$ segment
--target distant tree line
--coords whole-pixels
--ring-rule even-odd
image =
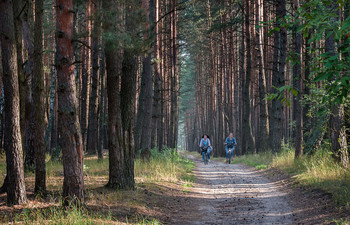
[[[180,42],[184,43],[180,51],[184,53],[186,61],[184,68],[190,71],[184,73],[187,80],[195,80],[195,85],[182,83],[185,94],[181,93],[181,122],[184,134],[183,143],[184,147],[191,150],[196,150],[201,136],[206,133],[211,136],[215,155],[225,155],[223,141],[229,132],[233,132],[238,142],[237,151],[239,155],[265,152],[267,151],[280,152],[282,145],[290,144],[295,147],[295,156],[300,158],[304,153],[311,154],[320,149],[330,149],[336,160],[346,167],[349,167],[349,131],[350,125],[348,117],[350,111],[349,46],[350,41],[348,28],[350,24],[348,0],[338,1],[316,0],[307,1],[299,0],[271,0],[207,1],[188,2],[185,13],[181,14],[179,26],[181,35]],[[188,95],[189,85],[194,89],[195,96]]]

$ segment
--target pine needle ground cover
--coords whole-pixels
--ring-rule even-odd
[[[85,200],[84,206],[80,207],[72,206],[65,209],[61,207],[61,197],[63,178],[63,169],[60,161],[50,161],[48,158],[47,167],[47,188],[49,192],[46,196],[33,196],[34,182],[34,174],[30,172],[26,172],[26,184],[29,200],[26,205],[17,206],[14,208],[6,206],[6,194],[0,195],[0,223],[31,224],[148,224],[161,224],[163,220],[167,219],[169,213],[166,205],[171,204],[173,200],[172,196],[177,195],[182,195],[191,188],[193,180],[192,170],[194,167],[194,163],[179,156],[175,150],[167,149],[160,153],[153,150],[149,163],[140,159],[135,159],[135,171],[136,189],[131,191],[122,191],[105,188],[104,186],[108,181],[108,157],[98,161],[97,157],[85,158],[84,162]],[[6,170],[5,163],[0,163],[0,179],[3,180],[5,176]],[[6,160],[2,156],[1,161]]]

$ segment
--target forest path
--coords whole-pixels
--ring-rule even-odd
[[[289,200],[287,194],[280,190],[279,184],[271,181],[267,178],[259,171],[254,168],[239,164],[234,164],[228,165],[224,163],[216,161],[211,161],[209,165],[205,165],[193,156],[189,156],[191,160],[195,161],[196,167],[194,171],[195,179],[194,185],[189,194],[192,200],[181,208],[176,210],[171,216],[171,224],[293,224],[294,219],[292,207],[288,204]]]

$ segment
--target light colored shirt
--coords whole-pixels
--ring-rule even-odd
[[[233,136],[231,140],[230,137],[227,137],[225,141],[226,144],[232,146],[230,145],[235,145],[237,143],[235,138]]]
[[[203,147],[207,147],[211,145],[210,140],[208,137],[205,141],[203,137],[200,142],[200,146]]]

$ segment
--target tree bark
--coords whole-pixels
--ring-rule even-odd
[[[117,63],[117,59],[118,51],[115,49],[113,49],[113,44],[110,40],[105,40],[105,55],[106,61],[107,83],[108,105],[108,138],[109,160],[109,180],[107,186],[112,187],[118,183],[118,165],[117,158],[121,151],[117,137],[117,132],[120,133],[120,127],[117,127],[117,121],[121,119],[118,114],[119,104],[120,106],[119,93],[119,80]],[[106,22],[105,23],[105,31],[109,31],[111,25]],[[108,9],[110,5],[106,3],[102,3],[105,5],[104,8]],[[109,20],[105,18],[105,21]]]
[[[44,117],[45,119],[44,100],[44,81],[43,58],[43,15],[44,11],[43,6],[43,0],[35,0],[35,16],[34,39],[34,74],[33,81],[34,87],[33,92],[34,112],[33,110],[34,124],[34,131],[33,129],[34,137],[35,159],[35,194],[45,193],[46,189],[46,179],[45,156],[45,145],[44,141],[45,133],[45,124]]]
[[[103,159],[104,139],[104,127],[105,121],[104,108],[105,102],[104,98],[105,88],[105,62],[103,40],[101,45],[100,64],[100,81],[101,83],[100,87],[100,91],[99,108],[98,106],[99,114],[99,119],[98,124],[99,122],[98,137],[98,157],[99,159]]]
[[[303,93],[303,80],[301,72],[301,56],[302,40],[302,36],[300,32],[297,32],[297,24],[293,31],[294,35],[294,60],[295,60],[293,68],[293,78],[294,86],[298,93],[298,95],[294,97],[294,101],[293,105],[294,111],[294,115],[296,120],[295,139],[295,157],[298,158],[302,156],[303,154],[303,108],[301,104]],[[296,12],[299,7],[299,0],[294,0],[294,12]]]
[[[149,55],[144,59],[143,64],[143,69],[142,78],[143,76],[145,86],[144,87],[144,96],[146,97],[144,103],[144,116],[143,121],[142,130],[141,143],[140,141],[142,151],[146,151],[151,149],[152,120],[153,92],[152,94],[153,88],[152,81],[151,60],[151,55]]]
[[[78,203],[83,200],[84,195],[83,192],[84,185],[83,172],[83,164],[82,141],[80,126],[78,121],[77,104],[75,89],[75,81],[73,59],[73,44],[72,40],[73,36],[73,0],[56,0],[56,19],[57,25],[56,29],[57,53],[57,66],[58,96],[59,128],[59,135],[62,140],[62,157],[64,173],[63,192],[64,205],[68,205],[69,202]]]
[[[22,145],[20,127],[20,101],[19,96],[18,73],[17,56],[14,26],[13,7],[12,9],[13,2],[10,0],[0,1],[0,20],[2,24],[0,27],[0,35],[2,59],[4,93],[5,107],[4,109],[6,117],[5,124],[4,148],[6,153],[7,176],[8,180],[7,187],[7,203],[9,205],[26,203],[27,202],[25,185],[22,152]]]
[[[114,187],[114,185],[117,185],[119,165],[118,164],[118,154],[121,154],[121,150],[119,146],[118,134],[120,138],[121,127],[117,127],[117,123],[120,118],[120,99],[119,95],[120,89],[119,85],[120,81],[118,71],[118,58],[119,53],[116,47],[111,39],[104,35],[104,48],[105,52],[107,80],[106,85],[107,85],[108,111],[108,139],[109,161],[109,179],[107,187]],[[108,34],[112,32],[115,25],[112,21],[114,21],[112,16],[109,14],[105,14],[103,20],[103,25],[104,33]],[[117,11],[117,5],[116,1],[102,1],[102,8],[104,11],[108,10]]]
[[[256,153],[255,146],[255,141],[253,137],[251,123],[251,117],[250,94],[251,72],[251,53],[250,26],[249,15],[250,17],[250,0],[245,0],[245,10],[244,14],[245,18],[245,26],[244,24],[245,33],[244,38],[245,36],[246,52],[246,67],[245,76],[243,79],[243,87],[242,91],[243,103],[243,110],[242,131],[242,153]]]
[[[79,108],[80,106],[80,118],[79,116],[80,122],[82,135],[83,145],[84,151],[86,146],[87,129],[88,123],[87,125],[88,113],[88,92],[89,70],[89,50],[86,46],[82,51],[82,58],[81,56],[82,63],[81,68],[82,66],[82,83],[81,88],[80,103]],[[85,17],[86,22],[85,25],[85,32],[88,33],[89,25],[88,27],[89,8],[88,3],[89,5],[89,1],[88,0],[86,4]],[[88,42],[89,38],[85,38],[85,42],[89,43]]]
[[[57,116],[57,112],[56,114],[57,108],[57,103],[56,76],[56,69],[54,66],[51,70],[51,81],[50,90],[49,111],[49,116],[47,128],[45,134],[45,145],[48,152],[53,156],[54,156],[53,151],[57,146]],[[54,55],[54,64],[56,64],[56,52]]]
[[[160,90],[161,80],[160,61],[159,63],[160,57],[160,36],[159,32],[160,24],[156,22],[159,20],[159,0],[153,0],[154,2],[154,18],[153,22],[155,22],[154,34],[155,38],[154,49],[154,57],[156,60],[153,65],[154,67],[154,86],[153,93],[152,126],[152,141],[151,148],[158,146],[159,148],[160,144],[156,142],[158,141],[159,137],[160,123],[161,123],[160,118],[160,104],[161,98],[160,100],[161,95]]]
[[[280,30],[276,30],[274,34],[274,56],[272,76],[272,86],[275,88],[271,91],[276,94],[281,94],[278,89],[285,85],[285,71],[286,49],[287,34],[285,28],[281,27],[281,23],[284,18],[286,14],[286,0],[276,0],[276,27]],[[281,99],[275,98],[272,102],[271,114],[270,131],[270,137],[271,147],[273,152],[278,152],[281,148],[281,143],[283,139],[283,127],[282,123],[283,105]]]
[[[153,97],[153,85],[151,61],[151,56],[150,52],[147,52],[143,60],[142,64],[143,68],[141,80],[141,90],[140,95],[143,99],[143,112],[142,129],[142,135],[140,139],[140,147],[142,152],[145,151],[145,152],[150,151],[151,147],[152,129],[152,119]],[[146,23],[145,29],[147,33],[144,36],[145,41],[150,38],[148,32],[149,34],[149,25],[153,19],[152,18],[153,14],[149,13],[152,9],[149,3],[150,0],[142,0],[142,7],[145,13],[146,19],[150,19]],[[138,151],[138,150],[135,146],[135,150]],[[141,95],[142,92],[142,97]]]
[[[99,11],[98,0],[93,7],[94,15],[93,25],[92,38],[92,52],[91,56],[92,66],[92,70],[90,94],[89,105],[88,127],[87,134],[87,153],[92,155],[97,153],[98,137],[98,116],[97,112],[98,104],[98,100],[97,96],[98,90],[98,82],[99,78],[98,74],[99,68],[99,44],[100,28]]]
[[[264,34],[264,30],[259,27],[259,21],[264,21],[263,14],[264,9],[262,0],[256,0],[257,4],[256,5],[256,26],[257,24],[256,31],[256,38],[258,46],[257,49],[258,64],[259,84],[259,101],[260,105],[259,126],[259,133],[257,139],[258,143],[256,147],[258,152],[267,151],[269,147],[269,122],[268,105],[266,97],[267,97],[267,86],[265,69],[264,56],[263,42]]]
[[[136,59],[133,53],[130,49],[125,49],[123,58],[121,74],[121,81],[119,78],[117,57],[119,54],[118,50],[111,39],[105,38],[105,48],[107,79],[108,99],[108,132],[109,136],[108,140],[109,144],[109,180],[107,186],[112,188],[121,189],[134,189],[134,155],[135,151],[134,146],[134,136],[133,136],[135,108],[136,88]],[[104,19],[104,31],[108,33],[113,31],[114,24],[111,19],[109,13]],[[113,1],[111,2],[103,2],[103,9],[107,10],[117,11],[116,7],[117,3]],[[128,12],[126,23],[128,31],[132,30],[130,22],[130,12]],[[132,12],[132,6],[128,9]],[[118,87],[121,83],[121,89]]]
[[[27,55],[27,60],[24,66],[24,71],[26,79],[26,86],[25,121],[26,121],[25,130],[24,151],[25,159],[24,166],[25,170],[34,171],[35,158],[34,155],[34,136],[32,132],[34,128],[33,119],[33,105],[32,92],[33,87],[32,86],[34,59],[34,55],[33,26],[33,6],[31,1],[28,1],[23,11],[23,27],[22,25],[23,33],[24,55]]]
[[[2,68],[2,64],[0,63],[0,149],[3,149],[4,131],[4,114],[3,110],[4,106],[3,87],[2,78],[3,80]],[[0,61],[1,63],[1,55],[0,57]],[[1,150],[1,153],[3,153],[3,150]],[[1,190],[0,192],[1,194]]]
[[[121,88],[121,94],[120,92],[121,102],[120,106],[122,121],[121,125],[123,132],[122,137],[121,150],[124,151],[119,157],[119,161],[122,170],[118,171],[120,175],[118,183],[118,188],[123,189],[134,189],[135,184],[134,177],[134,155],[135,151],[134,147],[134,121],[135,109],[136,87],[136,74],[137,70],[136,65],[136,57],[133,52],[133,50],[125,49],[122,67]],[[132,29],[131,25],[127,25],[128,29]],[[130,14],[127,20],[132,19]]]
[[[26,86],[27,84],[25,75],[23,69],[22,45],[22,12],[24,1],[21,0],[17,0],[15,4],[13,4],[14,15],[15,33],[16,44],[17,54],[17,60],[19,84],[20,106],[20,122],[22,141],[26,140],[25,139],[25,130],[26,125],[25,116],[26,90]],[[24,144],[23,142],[22,145]]]

